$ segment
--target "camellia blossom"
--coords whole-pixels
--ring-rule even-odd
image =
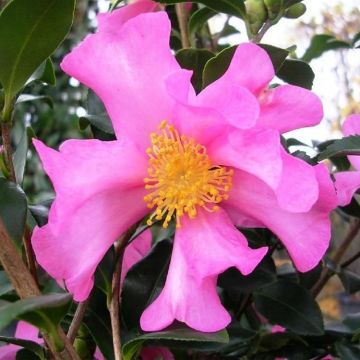
[[[348,158],[355,171],[339,172],[335,174],[335,184],[337,192],[338,200],[340,206],[345,206],[349,204],[354,194],[360,187],[360,156],[353,155],[348,157]],[[342,128],[344,135],[348,136],[355,135],[360,135],[360,115],[351,115],[345,120]]]
[[[193,72],[180,68],[169,46],[171,24],[165,12],[137,14],[132,5],[98,17],[98,33],[89,36],[64,59],[61,66],[64,71],[95,91],[104,103],[113,124],[117,140],[104,142],[97,140],[70,140],[63,143],[57,152],[35,139],[34,144],[56,191],[56,198],[50,210],[48,224],[34,231],[32,242],[39,264],[56,279],[63,279],[76,301],[82,301],[88,297],[92,287],[94,271],[108,249],[121,234],[145,216],[149,225],[157,221],[167,228],[171,220],[177,224],[172,255],[165,285],[161,293],[142,315],[140,322],[144,331],[155,331],[165,328],[176,319],[199,331],[212,332],[225,328],[232,319],[219,300],[216,289],[217,275],[234,266],[244,275],[251,273],[267,252],[266,247],[251,250],[246,239],[234,226],[267,226],[281,239],[299,271],[308,271],[318,264],[329,244],[330,232],[329,212],[336,206],[335,189],[325,166],[320,165],[313,167],[286,152],[281,145],[280,133],[300,127],[318,124],[323,115],[321,101],[310,91],[288,84],[271,89],[267,86],[274,76],[274,69],[266,51],[254,44],[241,44],[236,51],[229,68],[223,76],[196,95],[190,81]]]

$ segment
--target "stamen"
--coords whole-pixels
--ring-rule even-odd
[[[163,220],[163,227],[166,228],[174,215],[176,216],[176,226],[181,227],[181,217],[187,214],[190,219],[196,217],[198,206],[212,213],[220,208],[217,204],[229,197],[227,193],[232,185],[233,170],[217,165],[212,164],[206,152],[206,148],[185,135],[180,135],[173,125],[169,125],[165,120],[160,123],[158,132],[154,132],[150,135],[152,146],[145,151],[149,157],[148,177],[144,179],[146,189],[152,191],[145,196],[144,200],[149,208],[156,208],[147,221],[149,227],[155,220]]]

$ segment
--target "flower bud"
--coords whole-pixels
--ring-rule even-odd
[[[298,3],[293,5],[287,9],[284,15],[284,17],[292,19],[295,19],[301,16],[305,13],[306,9],[306,8],[305,4],[301,3]]]
[[[277,17],[281,10],[283,6],[283,0],[264,0],[264,3],[266,7],[268,12],[268,16],[270,20],[274,19]]]
[[[247,0],[245,4],[246,4],[246,8],[247,18],[250,30],[253,34],[257,34],[260,29],[266,20],[267,18],[267,10],[264,4],[263,0]]]

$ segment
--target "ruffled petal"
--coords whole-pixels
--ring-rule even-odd
[[[269,83],[273,78],[275,74],[273,66],[271,61],[265,50],[257,45],[250,43],[243,43],[238,46],[228,69],[222,77],[208,86],[217,88],[220,97],[224,82],[247,88],[251,92],[257,96]]]
[[[283,85],[265,91],[260,98],[261,110],[258,122],[259,127],[275,129],[279,130],[281,133],[300,128],[317,125],[323,117],[323,107],[320,99],[312,92],[306,89],[300,87],[289,85]]]
[[[181,227],[176,233],[173,251],[169,270],[165,286],[158,298],[146,309],[141,318],[141,326],[143,330],[148,331],[160,330],[169,325],[176,319],[199,331],[212,332],[222,329],[229,323],[230,317],[221,304],[216,291],[216,283],[217,275],[230,267],[235,266],[245,275],[251,273],[267,252],[267,248],[250,249],[245,238],[234,226],[224,211],[220,209],[217,213],[209,213],[203,210],[198,213],[196,219],[191,220],[184,217]]]
[[[360,135],[360,115],[350,115],[345,121],[342,128],[344,133],[346,136],[355,135]],[[360,170],[360,156],[348,156],[349,160],[354,167],[355,169]]]
[[[195,105],[215,109],[222,114],[229,123],[234,126],[241,129],[247,129],[255,126],[260,112],[259,104],[257,98],[248,90],[244,87],[234,85],[228,81],[221,81],[217,83],[211,84],[207,87],[198,95],[194,101]]]
[[[322,164],[316,166],[315,169],[320,191],[318,200],[312,208],[307,212],[298,213],[288,212],[280,207],[272,190],[252,175],[243,172],[237,171],[234,177],[234,184],[230,193],[230,197],[227,203],[231,206],[235,207],[246,215],[256,219],[265,225],[276,234],[286,247],[295,265],[299,271],[305,272],[310,270],[316,266],[323,256],[330,242],[331,230],[331,223],[329,217],[330,211],[337,206],[337,201],[334,186],[326,167]]]
[[[127,246],[125,250],[122,265],[121,278],[121,282],[122,282],[130,268],[138,262],[147,255],[151,248],[152,235],[150,229],[147,229]]]
[[[63,60],[61,66],[64,71],[95,91],[104,103],[111,119],[117,136],[123,134],[137,143],[143,151],[150,143],[149,133],[156,129],[160,121],[171,119],[174,100],[167,92],[165,80],[170,74],[180,69],[169,47],[171,24],[165,12],[143,14],[131,19],[114,31],[108,31],[116,22],[116,17],[121,9],[102,17],[100,30],[95,34],[90,35]]]
[[[318,200],[319,192],[319,186],[317,181],[315,168],[304,161],[289,154],[283,149],[281,149],[282,165],[283,163],[281,180],[278,186],[275,190],[279,205],[285,210],[293,212],[304,212],[309,211],[314,204]]]
[[[35,229],[32,238],[33,247],[39,264],[54,278],[59,281],[64,280],[67,287],[74,295],[75,300],[80,301],[86,299],[93,285],[93,274],[98,264],[108,249],[119,236],[147,213],[146,205],[143,199],[146,192],[143,185],[143,178],[146,174],[146,160],[144,155],[131,143],[124,141],[103,142],[95,140],[72,140],[64,143],[58,152],[47,147],[39,141],[34,142],[46,171],[55,186],[56,198],[50,210],[48,224],[43,227]]]
[[[358,189],[360,189],[360,171],[349,171],[347,172],[341,172],[334,174],[335,180],[335,185],[337,194],[338,204],[340,206],[344,206],[348,205],[351,201],[353,196]]]
[[[207,149],[209,155],[212,161],[217,164],[227,166],[232,166],[252,174],[264,181],[275,190],[279,185],[281,178],[282,167],[281,146],[278,132],[274,130],[269,129],[265,130],[248,130],[244,131],[238,130],[231,130],[226,132],[210,145]]]

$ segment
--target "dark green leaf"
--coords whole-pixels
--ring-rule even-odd
[[[29,205],[28,207],[30,211],[30,212],[35,219],[38,225],[40,226],[44,226],[48,221],[49,207],[46,206],[41,204],[37,204],[39,205]]]
[[[318,34],[313,37],[311,41],[310,45],[301,59],[306,62],[310,62],[312,60],[321,56],[325,52],[330,50],[334,50],[340,48],[348,48],[351,46],[346,42],[337,40],[334,36],[325,34]]]
[[[96,115],[87,115],[79,118],[80,129],[83,130],[90,124],[94,126],[104,132],[108,134],[114,134],[114,130],[112,126],[112,124],[107,114],[103,113],[104,114]]]
[[[206,6],[215,11],[232,15],[237,17],[244,18],[245,12],[244,0],[235,0],[237,1],[231,0],[198,0],[197,2],[202,4]],[[157,2],[164,4],[172,4],[179,3],[188,2],[188,0],[157,0]]]
[[[19,246],[21,245],[23,232],[26,219],[27,207],[27,202],[25,194],[21,188],[17,184],[8,181],[3,178],[0,178],[0,217],[4,224],[10,236],[15,242]]]
[[[29,142],[34,135],[32,128],[28,127],[27,126],[24,130],[16,149],[13,155],[13,161],[15,172],[17,183],[22,184],[23,180],[26,163]]]
[[[302,61],[298,60],[285,60],[283,64],[279,70],[276,74],[280,79],[290,84],[306,88],[307,89],[311,89],[313,84],[314,77],[315,77],[314,73],[311,68],[308,64]]]
[[[256,307],[261,314],[266,317],[274,324],[278,324],[299,334],[306,335],[322,335],[324,331],[322,315],[318,305],[309,292],[304,288],[292,282],[282,280],[275,283],[263,287],[255,293],[255,303]]]
[[[16,360],[37,360],[40,358],[32,352],[26,349],[20,349],[16,354]]]
[[[26,102],[40,101],[39,100],[46,102],[45,103],[50,106],[49,107],[53,108],[53,101],[51,97],[50,96],[42,95],[41,95],[22,94],[17,98],[16,103],[16,104]]]
[[[25,299],[16,301],[17,302],[2,304],[0,307],[0,330],[4,329],[8,325],[17,318],[24,319],[29,322],[48,331],[52,318],[56,309],[65,307],[63,305],[68,305],[71,298],[71,294],[53,294]],[[51,324],[56,326],[58,324]]]
[[[233,46],[228,48],[227,48],[222,51],[214,57],[207,62],[204,68],[203,74],[202,79],[203,77],[203,88],[204,88],[221,77],[225,73],[228,68],[230,64],[237,47]],[[239,69],[240,72],[243,69]]]
[[[299,284],[304,287],[308,289],[311,289],[319,279],[321,275],[323,269],[323,265],[321,261],[316,267],[311,270],[307,272],[303,273],[298,272]]]
[[[44,354],[43,347],[37,343],[33,341],[20,339],[11,337],[0,336],[0,341],[20,346],[28,350],[37,355],[37,357],[41,359],[41,360],[45,360],[45,356]]]
[[[191,16],[189,20],[189,26],[188,24],[189,30],[189,36],[191,37],[203,26],[205,22],[217,14],[216,13],[215,11],[207,7],[203,7],[194,12]]]
[[[352,345],[349,342],[345,341],[340,341],[335,343],[335,346],[337,353],[341,360],[359,360],[360,358],[360,350],[359,348]]]
[[[124,344],[123,349],[124,360],[131,360],[138,351],[142,345],[146,341],[161,341],[190,342],[197,342],[204,343],[208,342],[215,343],[228,343],[229,337],[225,329],[219,332],[211,333],[198,332],[188,328],[180,328],[178,329],[170,330],[159,332],[150,333],[144,334],[140,334],[136,336],[129,340]]]
[[[336,140],[328,146],[318,156],[318,160],[320,161],[330,157],[346,155],[360,155],[360,136],[350,136],[337,140]]]
[[[13,0],[5,7],[0,15],[0,80],[5,90],[6,97],[10,99],[21,89],[31,75],[41,63],[48,58],[62,41],[68,32],[72,23],[75,1],[73,0]]]
[[[356,313],[347,315],[344,319],[343,322],[346,326],[353,330],[357,330],[360,329],[360,312]]]
[[[358,43],[360,39],[360,32],[358,32],[354,37],[352,41],[352,46],[355,48],[359,48]]]
[[[37,81],[50,85],[55,85],[56,83],[55,73],[53,65],[51,58],[49,58],[39,66],[31,76],[26,83],[26,85],[28,85],[35,81]]]
[[[351,271],[346,269],[342,269],[338,274],[339,277],[347,293],[352,294],[360,290],[360,276],[357,274]]]
[[[351,216],[358,217],[360,218],[360,206],[356,199],[354,198],[353,198],[349,205],[343,207],[339,207],[340,210],[346,214]]]
[[[274,68],[276,73],[279,69],[280,69],[289,53],[289,51],[284,49],[279,48],[271,45],[265,44],[259,44],[259,46],[263,48],[268,54],[272,62]]]
[[[275,267],[274,263],[270,257],[266,257],[261,263],[250,275],[244,276],[236,269],[232,268],[228,270],[223,274],[219,278],[219,285],[232,293],[250,293],[259,288],[272,282],[276,281],[276,276]]]
[[[176,59],[182,68],[188,69],[194,71],[192,76],[191,81],[197,93],[201,92],[203,80],[202,78],[204,66],[210,59],[214,57],[214,53],[208,50],[204,49],[194,49],[183,49],[177,52]]]
[[[154,300],[161,290],[164,284],[170,259],[171,249],[172,247],[170,241],[165,240],[158,243],[149,254],[131,268],[128,272],[123,283],[122,296],[122,315],[126,324],[129,329],[136,328],[139,326],[139,320],[142,313],[147,306]]]
[[[7,275],[5,271],[0,271],[0,296],[4,295],[13,290],[13,287],[9,280]]]

